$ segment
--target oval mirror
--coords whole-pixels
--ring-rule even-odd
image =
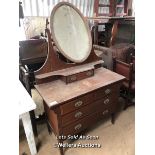
[[[88,25],[85,20],[83,16],[79,10],[71,4],[67,2],[61,2],[55,6],[51,14],[50,19],[50,25],[52,37],[54,42],[58,49],[65,57],[71,61],[76,63],[80,63],[86,60],[88,57],[91,51],[92,47],[92,41],[91,36]]]

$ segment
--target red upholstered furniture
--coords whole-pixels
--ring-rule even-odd
[[[112,54],[113,58],[115,58],[127,63],[130,63],[131,61],[131,55],[135,55],[135,46],[133,44],[125,43],[121,43],[114,45],[109,48],[112,50]]]

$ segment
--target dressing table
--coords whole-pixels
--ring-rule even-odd
[[[87,24],[83,16],[78,9],[71,4],[67,2],[61,2],[55,6],[51,14],[50,21],[50,29],[46,28],[46,31],[48,39],[48,55],[46,60],[44,64],[40,69],[35,72],[35,77],[36,83],[35,87],[39,93],[42,97],[44,102],[44,106],[49,126],[57,137],[59,136],[63,136],[79,134],[84,130],[88,128],[106,116],[110,115],[112,119],[112,123],[114,123],[114,118],[118,101],[119,93],[119,89],[125,77],[106,69],[102,67],[103,62],[100,58],[95,55],[94,50],[92,46],[92,41],[89,29]],[[65,61],[58,56],[61,55],[70,61]],[[62,146],[60,150],[61,155],[64,154]],[[59,142],[63,143],[64,139],[58,139]]]

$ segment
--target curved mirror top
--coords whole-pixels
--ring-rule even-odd
[[[91,52],[92,44],[91,36],[88,25],[84,19],[83,15],[80,12],[80,11],[71,4],[66,2],[63,2],[56,5],[51,14],[50,19],[50,25],[52,37],[56,45],[59,50],[65,57],[71,61],[76,63],[80,63],[86,60]]]

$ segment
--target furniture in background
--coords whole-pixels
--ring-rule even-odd
[[[31,40],[20,41],[19,44],[19,57],[20,61],[19,70],[20,75],[19,78],[21,82],[22,82],[28,93],[32,96],[31,91],[32,88],[34,88],[35,80],[34,76],[34,72],[40,68],[44,63],[46,59],[47,55],[47,43],[45,39],[29,39]],[[30,113],[31,121],[32,121],[32,125],[35,136],[38,136],[37,127],[37,122],[34,110],[33,109]],[[40,118],[42,117],[40,116],[39,116]],[[38,104],[37,107],[39,106]],[[42,111],[44,111],[43,109]]]
[[[93,26],[92,33],[93,44],[99,45],[107,47],[109,46],[109,41],[111,37],[111,33],[112,25],[111,23],[103,23],[105,24],[95,22]]]
[[[117,44],[116,44],[110,47],[111,51],[112,49],[112,54],[113,58],[114,58],[118,59],[126,63],[129,63],[131,58],[131,55],[135,55],[135,46],[133,44],[127,43],[119,43]]]
[[[133,105],[135,103],[131,100],[133,99],[132,96],[132,94],[134,98],[135,92],[135,80],[134,75],[135,77],[133,70],[134,70],[133,65],[133,63],[129,63],[129,64],[116,59],[115,57],[113,60],[113,70],[117,73],[124,76],[125,77],[126,77],[125,81],[124,81],[122,86],[121,87],[122,93],[122,97],[125,97],[126,101],[124,109],[126,109],[129,105]]]
[[[25,89],[31,97],[31,94],[32,96],[31,91],[30,78],[29,80],[30,76],[30,74],[20,63],[19,68],[19,79],[25,88]],[[32,124],[32,128],[35,136],[38,136],[38,134],[36,120],[35,114],[33,108],[30,112],[29,110],[30,117]]]
[[[105,47],[97,45],[93,45],[94,49],[95,52],[97,56],[101,57],[104,62],[103,67],[107,68],[108,69],[113,70],[113,58],[119,59],[120,60],[126,63],[134,62],[134,56],[132,55],[135,55],[135,49],[134,45],[125,43],[121,43],[123,44],[120,44],[113,46],[109,48],[110,47]]]
[[[111,36],[109,44],[109,46],[111,46],[122,43],[135,44],[135,21],[134,17],[128,18],[127,17],[123,17],[123,18],[112,20],[113,24],[111,32]]]
[[[93,36],[94,44],[100,45],[104,46],[109,47],[115,44],[116,39],[116,35],[118,35],[118,31],[123,30],[121,37],[123,36],[124,37],[120,39],[125,39],[125,42],[128,41],[128,43],[133,43],[134,36],[130,36],[133,34],[134,34],[134,17],[130,16],[132,11],[131,6],[132,2],[129,0],[95,0],[94,5],[94,13],[93,17],[89,17],[87,18],[94,21],[94,31]],[[124,38],[125,34],[129,35]],[[123,42],[120,43],[124,43],[124,41]]]
[[[29,93],[30,94],[31,94],[31,90],[35,92],[34,85],[35,81],[34,76],[34,71],[38,70],[44,63],[46,59],[47,53],[47,44],[45,35],[46,19],[48,17],[33,17],[25,16],[22,22],[23,32],[25,35],[25,39],[27,40],[23,40],[21,37],[22,41],[19,41],[19,58],[20,68],[19,66],[20,79],[24,86],[27,85],[27,87],[26,88]],[[37,106],[37,107],[35,110],[35,116],[41,118],[44,113],[44,109],[42,104],[39,103],[41,102],[36,102]],[[25,83],[25,79],[27,79],[27,84]],[[27,76],[24,75],[27,74]]]
[[[42,66],[46,59],[47,55],[47,44],[46,39],[36,39],[32,38],[32,39],[21,41],[19,41],[19,56],[20,62],[23,66],[27,65],[28,69],[33,71],[38,69]]]
[[[21,82],[25,85],[29,94],[31,95],[31,89],[34,88],[35,79],[34,76],[34,71],[35,71],[42,67],[42,66],[45,62],[47,55],[47,44],[46,39],[30,39],[28,40],[20,41],[19,44],[19,57],[20,69],[19,67],[20,78]],[[24,79],[28,78],[27,79],[27,80]]]
[[[99,16],[123,16],[128,14],[128,0],[95,0],[94,5],[94,15],[98,17]]]
[[[27,40],[28,40],[34,37],[38,36],[42,36],[43,35],[44,37],[46,24],[46,18],[48,17],[33,16],[25,16],[23,20],[23,22],[24,32]]]
[[[113,55],[113,50],[107,47],[105,47],[97,45],[93,45],[94,49],[94,51],[98,57],[102,58],[102,59],[104,62],[103,67],[108,69],[112,71],[113,69],[113,58],[112,53]]]
[[[135,44],[135,21],[134,17],[127,16],[125,17],[89,17],[88,20],[93,20],[94,22],[94,26],[92,34],[93,34],[93,38],[94,42],[93,43],[98,45],[107,46],[105,47],[110,47],[116,44],[123,43]]]
[[[35,143],[35,139],[33,133],[29,112],[35,109],[36,107],[36,106],[29,94],[28,94],[26,90],[21,83],[20,81],[18,85],[19,93],[19,118],[21,118],[23,123],[23,125],[25,132],[28,143],[30,149],[31,155],[36,155],[37,153],[36,145]]]
[[[101,49],[99,53],[98,51],[99,54],[105,62],[105,65],[108,66],[113,66],[113,57],[117,58],[126,63],[129,63],[130,61],[130,55],[135,55],[135,44],[134,40],[135,34],[134,27],[134,17],[94,17],[88,19],[93,19],[95,23],[94,28],[92,33],[93,39],[95,46],[97,52],[97,49]],[[107,25],[107,26],[104,33],[101,32],[101,35],[107,37],[101,41],[99,37],[99,33],[98,28],[101,25]],[[112,67],[107,67],[110,69],[112,69]],[[99,47],[102,46],[104,47]],[[102,55],[101,53],[102,50]],[[107,58],[108,55],[108,60]],[[106,35],[105,34],[106,31]]]

